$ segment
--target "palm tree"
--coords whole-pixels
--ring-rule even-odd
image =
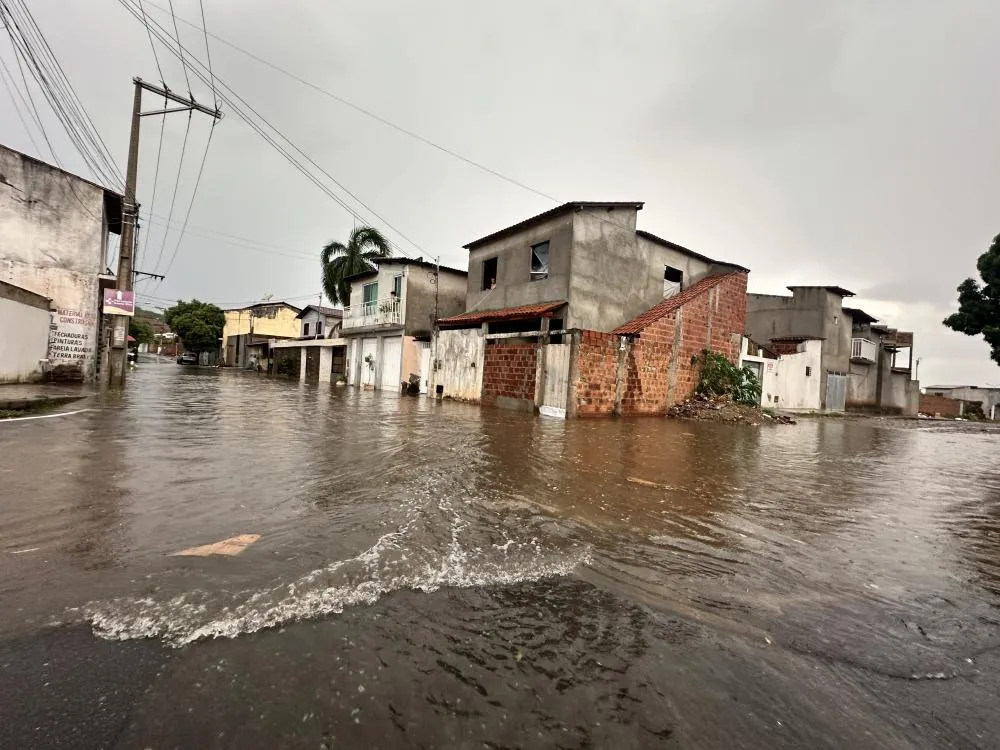
[[[325,294],[333,304],[350,305],[350,284],[346,279],[351,275],[374,269],[374,259],[390,256],[391,249],[389,242],[379,230],[368,226],[360,226],[354,228],[346,245],[338,241],[332,241],[323,248],[321,256],[323,289]]]

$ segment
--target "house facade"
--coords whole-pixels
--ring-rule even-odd
[[[789,286],[790,295],[749,294],[747,301],[747,333],[750,338],[782,357],[810,354],[801,378],[816,378],[807,383],[799,382],[799,376],[783,375],[785,385],[773,393],[779,398],[775,406],[805,410],[864,411],[913,415],[918,412],[920,385],[912,376],[913,335],[879,324],[876,318],[857,308],[844,307],[843,300],[854,294],[839,286]],[[788,389],[804,396],[786,404]],[[818,370],[812,357],[819,352]]]
[[[743,330],[748,270],[732,264],[719,262],[636,228],[636,218],[642,202],[577,202],[564,205],[469,243],[469,267],[466,312],[439,320],[433,376],[434,392],[441,396],[564,417],[595,415],[661,413],[690,394],[697,383],[690,358],[707,347],[737,361]]]
[[[242,368],[259,365],[266,370],[272,362],[271,350],[274,343],[281,340],[297,339],[302,329],[299,317],[301,309],[286,302],[263,302],[244,307],[225,310],[225,323],[222,338],[221,360],[226,366]]]
[[[376,269],[351,276],[350,304],[344,311],[341,334],[347,342],[347,381],[349,385],[399,392],[404,382],[419,381],[420,392],[427,392],[431,363],[431,343],[435,317],[452,315],[463,310],[467,291],[466,272],[422,261],[402,258],[383,258],[376,260]]]
[[[6,282],[0,280],[0,384],[11,383],[37,382],[44,378],[44,367],[47,362],[49,331],[51,319],[51,300]]]
[[[98,375],[111,327],[101,312],[103,289],[114,287],[115,277],[107,271],[110,235],[121,233],[123,195],[14,150],[0,146],[0,274],[0,280],[51,301],[53,308],[42,370],[47,379],[93,382]]]
[[[346,376],[346,357],[347,341],[341,337],[343,310],[315,305],[307,305],[297,316],[300,325],[299,336],[294,340],[273,340],[271,344],[273,359],[271,371],[280,375],[297,377],[301,380],[324,383],[335,382]]]

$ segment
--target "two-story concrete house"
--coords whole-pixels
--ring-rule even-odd
[[[807,389],[814,397],[809,403],[796,404],[797,408],[834,411],[854,410],[916,414],[919,400],[919,383],[912,378],[912,357],[913,335],[878,324],[877,318],[860,309],[844,307],[843,300],[855,294],[839,286],[789,286],[790,295],[748,294],[747,299],[746,327],[749,338],[780,355],[803,353],[808,349],[819,352],[818,368],[806,368],[806,377],[818,380],[815,388]]]
[[[739,356],[748,270],[734,264],[720,262],[635,227],[641,202],[570,202],[468,243],[469,271],[465,313],[439,319],[434,389],[443,396],[558,414],[660,413],[694,388],[690,357],[705,348],[722,351],[733,360]]]
[[[351,289],[350,305],[343,312],[342,335],[348,342],[347,384],[397,392],[412,378],[419,379],[421,392],[426,392],[431,363],[430,350],[435,318],[460,313],[465,307],[467,273],[420,260],[401,258],[384,258],[376,260],[376,268],[350,277]]]
[[[716,261],[636,227],[638,211],[644,206],[642,202],[570,202],[466,244],[469,255],[469,280],[465,310],[483,312],[497,311],[497,320],[516,318],[518,308],[541,305],[549,308],[557,327],[609,331],[651,308],[664,298],[674,295],[708,276],[738,267]]]
[[[271,346],[278,341],[298,338],[301,328],[299,320],[300,308],[283,301],[267,301],[239,308],[225,310],[225,321],[223,333],[221,358],[226,366],[244,368],[257,365],[266,370],[271,358]]]

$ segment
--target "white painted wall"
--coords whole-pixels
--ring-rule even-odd
[[[819,410],[822,404],[821,391],[824,374],[822,370],[822,340],[809,340],[799,345],[800,350],[797,354],[783,355],[779,358],[781,371],[779,379],[780,385],[776,395],[779,399],[772,405],[776,408],[795,410]]]
[[[440,330],[437,335],[436,350],[432,357],[438,361],[436,370],[432,361],[431,394],[436,394],[436,385],[444,385],[444,396],[458,400],[473,402],[479,402],[481,398],[485,346],[481,327],[465,329],[450,329]]]
[[[52,299],[57,312],[52,321],[49,352],[50,366],[58,372],[78,372],[85,380],[92,380],[95,374],[98,347],[99,303],[98,275],[103,271],[107,238],[103,189],[51,166],[0,146],[0,259],[0,279]]]
[[[762,406],[779,409],[798,410],[817,410],[821,409],[822,357],[822,340],[810,340],[799,345],[799,351],[794,354],[782,355],[776,360],[742,354],[740,364],[751,361],[761,363],[762,375]],[[743,342],[743,352],[746,348],[746,338]]]
[[[43,379],[43,363],[47,356],[48,338],[51,317],[49,311],[7,299],[0,298],[0,383],[34,382]]]

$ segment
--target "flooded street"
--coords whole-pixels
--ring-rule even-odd
[[[998,747],[1000,720],[1000,434],[954,424],[838,419],[803,420],[796,426],[762,428],[643,419],[564,422],[454,403],[271,380],[251,374],[149,363],[132,376],[125,396],[88,399],[69,417],[0,424],[0,745],[7,747],[333,747],[563,748]],[[178,557],[171,553],[243,534],[261,535],[238,556]]]

